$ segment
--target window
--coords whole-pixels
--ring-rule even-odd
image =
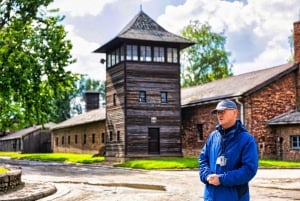
[[[113,97],[113,105],[116,106],[116,94],[114,92]]]
[[[120,131],[117,131],[117,140],[119,143],[120,139]]]
[[[167,103],[168,101],[168,96],[167,98],[168,93],[166,92],[161,92],[161,103]]]
[[[124,47],[123,45],[120,49],[120,60],[121,62],[124,61]]]
[[[291,147],[293,149],[300,149],[300,136],[292,136],[290,137]]]
[[[114,51],[111,53],[111,64],[112,66],[116,64],[116,59],[115,61],[116,55],[115,56],[116,52]]]
[[[140,61],[151,61],[151,46],[140,46]]]
[[[118,64],[120,61],[120,49],[118,49],[120,48],[116,49],[115,60],[115,64]]]
[[[101,135],[101,142],[104,143],[105,143],[105,134],[103,132]]]
[[[167,48],[167,62],[172,63],[178,63],[178,59],[177,48]]]
[[[197,124],[198,139],[199,140],[201,141],[204,140],[203,133],[203,124]]]
[[[164,62],[165,60],[164,52],[164,48],[162,47],[154,47],[154,56],[153,60],[156,62]]]
[[[70,144],[70,136],[68,136],[68,144]]]
[[[110,137],[109,135],[110,141],[113,141],[113,134],[111,130],[110,132]]]
[[[144,91],[140,91],[139,94],[139,102],[146,102],[146,92]]]
[[[85,133],[84,135],[83,138],[84,136],[83,140],[83,144],[86,144],[87,137]]]
[[[58,141],[59,141],[58,137],[56,137],[56,147],[58,145]]]
[[[127,45],[126,48],[127,51],[126,54],[127,52],[126,56],[126,60],[127,60],[131,61],[129,60],[137,61],[138,59],[138,46],[136,45]]]
[[[111,67],[111,54],[108,54],[107,57],[107,67]]]
[[[79,136],[75,135],[75,144],[79,143],[78,142],[78,137]]]
[[[95,134],[92,134],[92,144],[95,144]]]
[[[62,136],[62,146],[64,143],[64,136]]]

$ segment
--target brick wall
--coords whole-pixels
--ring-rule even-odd
[[[267,125],[268,121],[277,116],[290,111],[294,110],[296,102],[295,99],[296,95],[295,86],[295,74],[290,72],[286,77],[282,78],[275,82],[267,86],[253,94],[247,97],[243,100],[245,107],[245,125],[248,130],[254,135],[258,143],[260,156],[262,158],[276,158],[276,139],[275,135],[271,131],[270,127]]]
[[[300,62],[300,21],[296,22],[294,24],[294,60]]]

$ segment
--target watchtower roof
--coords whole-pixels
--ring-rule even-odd
[[[180,36],[174,34],[167,31],[157,23],[141,10],[123,29],[117,36],[110,41],[105,44],[94,51],[94,52],[99,53],[105,53],[107,50],[121,42],[128,40],[161,42],[179,44],[181,50],[195,43]]]

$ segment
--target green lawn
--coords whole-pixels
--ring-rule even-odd
[[[147,170],[154,169],[184,169],[189,168],[191,169],[198,168],[198,160],[195,158],[156,158],[158,159],[154,159],[134,160],[114,165],[117,167],[126,167],[142,169],[149,169]]]
[[[152,159],[134,160],[121,163],[114,165],[117,167],[123,167],[143,169],[194,169],[198,168],[198,158],[155,158],[157,159]],[[21,159],[33,160],[48,161],[52,161],[72,163],[80,163],[84,164],[99,163],[103,162],[106,159],[103,157],[94,157],[90,154],[82,154],[60,153],[43,153],[23,154],[15,152],[0,152],[0,156],[7,156],[12,158]],[[259,168],[300,168],[300,161],[294,162],[289,161],[271,160],[265,160],[259,160]]]
[[[54,161],[58,162],[77,163],[87,164],[103,162],[104,161],[104,157],[95,157],[94,158],[92,154],[82,154],[62,153],[41,153],[23,154],[15,152],[0,152],[0,156],[6,156],[17,159],[37,160],[42,161]]]

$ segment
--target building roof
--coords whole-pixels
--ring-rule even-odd
[[[34,126],[20,130],[16,132],[9,134],[1,138],[0,137],[0,141],[10,140],[15,139],[21,138],[39,130],[42,130],[42,125],[36,125],[38,126]],[[44,125],[45,130],[46,129],[50,129],[56,125],[55,123],[48,123]]]
[[[273,67],[262,70],[255,71],[225,78],[194,87],[184,88],[181,91],[181,101],[182,107],[187,107],[191,105],[199,104],[207,102],[215,101],[219,101],[221,99],[238,97],[250,94],[275,81],[295,70],[298,69],[298,63],[289,63],[282,65]]]
[[[300,124],[300,111],[290,111],[292,112],[285,113],[278,116],[270,120],[269,119],[268,125],[285,125],[296,124]]]
[[[194,44],[195,43],[180,36],[174,34],[167,31],[158,24],[146,14],[142,11],[140,11],[123,29],[117,36],[107,43],[95,50],[94,52],[99,53],[106,53],[106,51],[115,46],[123,41],[128,40],[136,40],[145,41],[162,42],[179,44],[181,49],[182,49]]]
[[[103,108],[99,109],[97,109],[86,112],[71,118],[58,124],[51,129],[54,130],[63,128],[76,126],[84,124],[91,123],[99,121],[105,121],[106,115],[105,109]]]

